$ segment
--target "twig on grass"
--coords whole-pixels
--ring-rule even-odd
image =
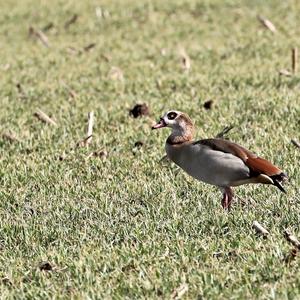
[[[55,121],[42,111],[38,109],[34,114],[34,116],[35,116],[41,121],[48,124],[56,126],[58,124]]]
[[[292,75],[292,74],[289,70],[285,69],[281,69],[279,72],[279,75],[284,76],[291,77]]]
[[[191,67],[191,62],[190,58],[186,52],[186,50],[182,47],[179,48],[179,53],[181,60],[182,65],[185,70],[189,70]]]
[[[292,235],[289,230],[285,229],[287,230],[284,230],[283,234],[287,241],[289,242],[298,249],[300,249],[300,243],[298,239],[297,240],[296,236]]]
[[[87,136],[87,137],[83,139],[76,143],[76,148],[83,147],[86,145],[87,140],[88,140],[93,136]]]
[[[94,112],[92,111],[88,113],[88,122],[87,137],[88,137],[85,141],[85,146],[87,146],[91,143],[92,139],[93,132],[94,120]]]
[[[298,66],[298,50],[297,48],[293,48],[292,51],[292,70],[294,74],[296,74]]]
[[[269,20],[268,19],[261,17],[263,16],[259,16],[257,17],[259,21],[260,21],[263,26],[272,32],[275,33],[277,32],[276,28],[273,23]]]
[[[29,36],[33,36],[40,40],[45,47],[49,48],[49,42],[48,38],[42,31],[37,29],[32,26],[30,26],[29,31]]]
[[[291,140],[292,144],[293,144],[298,148],[300,148],[300,143],[294,139]]]
[[[267,237],[268,233],[269,234],[268,230],[265,229],[258,221],[254,221],[253,223],[253,227],[257,232],[265,237]]]
[[[226,126],[223,130],[216,135],[216,138],[224,138],[224,137],[228,132],[234,128],[234,126],[232,125],[228,126]]]

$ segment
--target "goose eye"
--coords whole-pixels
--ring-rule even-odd
[[[173,112],[171,112],[167,114],[167,116],[169,120],[173,120],[177,117],[177,113]]]

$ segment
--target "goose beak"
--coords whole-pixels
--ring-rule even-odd
[[[152,126],[152,129],[156,129],[166,127],[167,125],[162,117],[161,119],[160,117],[160,121],[156,124]]]

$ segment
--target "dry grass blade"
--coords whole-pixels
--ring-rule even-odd
[[[292,75],[292,74],[289,70],[285,69],[283,69],[279,71],[279,75],[284,76],[291,77]]]
[[[49,48],[49,43],[48,38],[41,30],[35,29],[35,28],[31,26],[29,29],[29,35],[32,36],[33,36],[40,40],[45,47]]]
[[[188,286],[185,282],[184,284],[182,284],[172,292],[171,297],[171,299],[181,299],[183,296],[188,290]]]
[[[253,223],[253,227],[256,231],[258,233],[264,236],[265,238],[269,233],[269,231],[264,228],[258,221],[254,221]]]
[[[293,144],[298,148],[300,148],[300,143],[294,139],[291,140],[292,144]]]
[[[10,131],[9,132],[5,132],[2,134],[2,138],[7,140],[11,142],[19,142],[19,140],[16,135],[16,134]]]
[[[91,143],[92,139],[93,132],[94,120],[94,112],[92,111],[88,113],[88,124],[87,137],[88,137],[85,142],[85,146],[87,146]]]
[[[293,48],[292,51],[292,70],[294,74],[296,74],[298,66],[298,50],[297,48]]]
[[[66,21],[65,26],[64,24],[65,29],[68,29],[70,25],[71,25],[77,21],[78,17],[77,13],[76,15],[75,13],[70,19]]]
[[[273,23],[269,20],[260,16],[258,16],[258,19],[264,27],[271,31],[271,32],[276,33],[277,31],[277,30]]]
[[[285,229],[283,235],[284,233],[284,236],[288,242],[289,242],[298,249],[300,249],[300,243],[298,239],[297,240],[296,236],[292,235],[289,231],[290,230]]]
[[[41,110],[37,110],[34,114],[34,116],[35,116],[40,120],[45,123],[56,126],[58,124],[55,121],[42,111]]]
[[[216,138],[224,138],[225,135],[235,127],[231,125],[230,126],[226,126],[223,130],[216,135]]]
[[[191,67],[191,62],[190,58],[186,52],[184,48],[180,47],[179,49],[179,53],[181,60],[182,65],[185,70],[189,70]]]
[[[121,69],[117,67],[113,66],[110,70],[108,76],[110,79],[115,80],[123,81],[124,79],[123,73]]]

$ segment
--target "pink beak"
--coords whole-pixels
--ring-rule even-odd
[[[151,129],[156,129],[166,127],[167,125],[163,119],[161,118],[159,122],[151,127],[153,128]]]

